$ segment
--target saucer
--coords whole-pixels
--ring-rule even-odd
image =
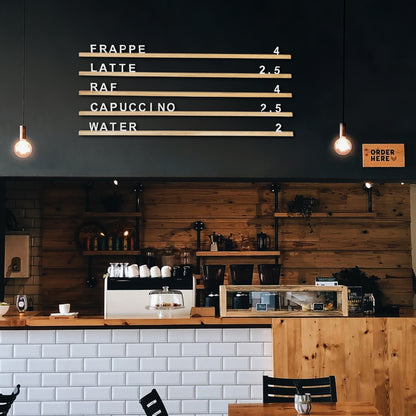
[[[71,312],[69,313],[52,313],[49,315],[54,316],[74,316],[78,315],[78,312]]]

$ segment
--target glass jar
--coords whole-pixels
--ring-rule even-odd
[[[363,313],[368,315],[372,315],[375,314],[375,299],[373,293],[365,293],[363,299]]]

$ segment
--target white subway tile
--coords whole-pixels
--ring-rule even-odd
[[[13,381],[13,376],[18,380],[20,375],[25,375],[22,373],[18,373],[14,375],[12,374],[14,373],[2,373],[0,379],[0,387],[5,387],[11,390],[6,392],[3,391],[3,393],[9,394],[11,393],[13,389],[11,387],[15,385]],[[18,381],[19,382],[15,383],[17,384],[20,382]]]
[[[224,357],[223,360],[223,369],[226,370],[245,370],[249,369],[250,362],[250,358],[248,357]]]
[[[69,386],[69,374],[65,373],[43,373],[42,376],[42,386],[49,386],[53,387],[60,386]]]
[[[156,329],[141,329],[140,332],[140,342],[156,342],[154,343],[161,342],[166,342],[168,341],[167,334],[167,329],[158,328]]]
[[[41,345],[33,345],[29,344],[27,345],[15,345],[14,348],[14,358],[41,358]]]
[[[168,357],[181,356],[181,344],[179,343],[159,343],[154,345],[154,356],[157,357]]]
[[[123,401],[101,401],[99,402],[98,403],[98,414],[111,415],[125,414],[125,402]]]
[[[237,344],[237,356],[250,356],[248,357],[257,356],[263,356],[263,343],[258,342],[258,343],[253,342],[249,343],[243,342]]]
[[[46,345],[42,345],[42,357],[45,358],[64,358],[69,357],[69,354],[70,348],[68,344],[48,344]]]
[[[70,385],[73,386],[96,386],[97,384],[97,374],[95,373],[71,373],[70,376]]]
[[[272,332],[271,328],[251,328],[249,329],[250,333],[250,341],[257,342],[271,342],[272,338]]]
[[[13,345],[0,345],[0,358],[13,358]]]
[[[20,402],[16,400],[13,404],[13,414],[16,415],[22,416],[29,415],[33,416],[34,415],[41,415],[41,409],[40,402]]]
[[[82,343],[83,341],[83,337],[84,331],[82,330],[57,330],[56,333],[56,343],[66,343],[70,344],[77,343]]]
[[[85,387],[84,390],[84,399],[89,400],[111,400],[111,387],[105,387],[99,386],[101,387]]]
[[[82,372],[83,370],[83,360],[80,358],[58,358],[60,359],[56,359],[56,371],[59,372]]]
[[[208,349],[208,343],[183,343],[182,346],[182,356],[208,356],[209,347]]]
[[[174,357],[170,358],[169,356],[168,361],[168,371],[176,371],[174,370],[188,371],[195,370],[195,358],[193,357]]]
[[[209,355],[212,356],[235,356],[236,352],[236,343],[210,343],[209,346]]]
[[[167,371],[167,358],[140,358],[140,370],[145,371]]]
[[[81,387],[57,387],[56,390],[56,400],[59,401],[70,401],[83,400],[84,394],[84,389]]]
[[[249,328],[224,328],[223,331],[223,341],[226,342],[248,342],[250,339],[250,332]]]
[[[236,371],[212,371],[209,373],[210,379],[210,384],[227,385],[227,384],[231,385],[235,384],[236,380]]]
[[[96,344],[72,344],[70,347],[70,356],[73,357],[97,357],[98,353],[98,345]]]
[[[125,357],[125,344],[102,344],[98,346],[98,356],[101,357]]]
[[[272,356],[273,346],[271,342],[265,342],[264,345],[263,350],[264,348],[264,356]]]
[[[203,413],[208,413],[209,409],[209,404],[208,400],[183,400],[182,403],[182,412],[185,413],[194,413],[198,412]]]
[[[11,385],[16,386],[14,385],[20,384],[25,387],[36,386],[41,386],[41,373],[15,373],[13,379],[13,383],[9,385]],[[2,373],[1,378],[3,378],[3,374]]]
[[[17,359],[1,359],[0,362],[0,372],[5,373],[10,371],[11,372],[26,372],[27,364],[27,360],[22,358],[23,359],[19,359],[15,358]]]
[[[30,401],[51,401],[55,400],[55,388],[53,387],[31,387],[27,388],[27,400]]]
[[[238,371],[237,374],[237,385],[251,384],[257,384],[262,385],[264,372],[260,371],[249,370],[247,371]]]
[[[164,399],[164,403],[166,408],[169,415],[175,415],[187,416],[181,412],[181,400],[168,400]]]
[[[258,400],[262,400],[263,396],[263,390],[262,385],[252,385],[251,388],[251,399]]]
[[[154,385],[153,376],[154,373],[150,371],[148,372],[141,372],[137,371],[139,372],[127,372],[126,375],[126,385],[132,385],[136,386],[145,385]]]
[[[111,339],[112,331],[109,329],[86,329],[84,332],[84,337],[83,342],[86,343],[111,343]]]
[[[96,415],[97,413],[97,402],[95,401],[71,401],[70,404],[70,411],[69,415],[77,415],[81,416],[88,415]]]
[[[222,386],[196,386],[196,394],[195,398],[199,400],[204,399],[222,399]]]
[[[226,399],[239,399],[239,400],[243,399],[248,400],[251,398],[250,395],[250,387],[248,386],[241,386],[236,385],[232,386],[224,386],[223,389],[223,398]]]
[[[97,372],[104,371],[111,371],[111,358],[85,358],[84,361],[84,371],[88,372],[97,371]]]
[[[126,415],[134,415],[136,416],[140,414],[140,415],[144,415],[144,412],[137,398],[134,400],[130,401],[126,401]]]
[[[69,403],[67,402],[43,402],[42,401],[41,406],[42,415],[51,415],[55,416],[62,415],[68,415],[69,411]]]
[[[138,371],[140,368],[139,358],[113,358],[112,361],[112,371]]]
[[[156,386],[159,385],[180,385],[181,379],[181,373],[179,372],[171,372],[166,371],[162,372],[154,372],[154,382]]]
[[[116,329],[112,330],[112,342],[117,343],[138,343],[140,340],[140,330],[138,329]]]
[[[98,386],[108,386],[125,385],[126,376],[126,372],[100,372],[102,373],[98,373]]]
[[[134,400],[134,399],[138,400],[139,396],[139,387],[137,386],[120,386],[118,387],[112,387],[111,392],[111,399],[114,400]]]
[[[209,412],[211,413],[219,413],[228,414],[228,404],[231,403],[235,403],[235,400],[210,400],[209,406],[210,404]]]
[[[272,357],[254,357],[250,358],[250,369],[254,370],[258,370],[269,371],[272,369]]]
[[[127,344],[126,347],[126,356],[129,357],[152,357],[153,355],[153,344],[149,343],[140,343],[138,344]]]
[[[196,329],[195,332],[196,337],[196,342],[220,342],[222,341],[223,333],[221,328],[205,328],[203,329]]]
[[[208,385],[209,383],[208,371],[202,371],[196,372],[182,372],[182,385]]]
[[[0,330],[0,344],[26,344],[27,342],[27,331],[25,330]]]
[[[28,333],[28,343],[31,344],[51,344],[55,343],[55,335],[56,331],[52,330],[29,330]]]
[[[179,386],[168,386],[168,398],[171,399],[177,399],[181,400],[186,399],[195,399],[195,387],[193,386],[181,386],[177,385]]]
[[[27,362],[27,367],[29,372],[54,372],[55,370],[55,360],[53,359],[48,359],[50,358],[45,359],[41,358],[43,359],[28,359]]]
[[[195,342],[195,329],[168,329],[168,342]]]
[[[224,360],[220,357],[196,357],[195,362],[196,370],[200,371],[201,370],[210,370],[208,371],[217,370],[221,370],[222,368],[222,360]]]

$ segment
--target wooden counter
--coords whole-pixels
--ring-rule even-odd
[[[274,319],[273,324],[273,374],[277,377],[308,378],[332,375],[336,377],[338,401],[362,401],[373,402],[382,416],[412,416],[416,414],[416,343],[416,317],[372,318],[358,317],[356,318],[316,318],[306,319],[294,318]]]

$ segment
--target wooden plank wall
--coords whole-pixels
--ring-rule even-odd
[[[329,276],[343,268],[358,266],[368,274],[374,274],[380,277],[389,302],[402,305],[412,305],[409,187],[396,184],[375,185],[373,206],[377,216],[371,219],[355,218],[313,218],[312,223],[314,232],[310,233],[304,219],[279,218],[279,247],[281,254],[279,261],[282,265],[281,284],[313,284],[315,276]],[[209,236],[213,231],[228,236],[231,232],[238,247],[243,236],[248,237],[254,250],[257,233],[264,232],[272,237],[272,248],[274,243],[274,195],[270,190],[270,183],[213,182],[143,182],[143,192],[140,203],[143,215],[141,223],[141,249],[151,247],[157,250],[159,264],[163,250],[172,245],[178,252],[185,247],[196,250],[196,233],[192,224],[198,220],[203,221],[206,227],[201,234],[202,250],[209,250]],[[102,312],[102,275],[106,270],[110,257],[93,258],[93,272],[98,278],[98,286],[92,289],[85,287],[88,265],[88,260],[82,254],[75,235],[83,222],[90,221],[83,217],[85,205],[84,183],[80,181],[45,182],[42,205],[43,243],[43,275],[41,280],[44,308],[51,308],[61,301],[69,300],[81,309]],[[320,183],[282,183],[279,195],[279,211],[287,212],[287,203],[298,194],[319,199],[319,212],[365,212],[367,208],[367,195],[360,184]],[[110,181],[95,183],[91,196],[91,210],[103,210],[100,197],[114,191]],[[124,198],[123,211],[134,211],[135,196],[132,190],[135,182],[121,182],[119,188]],[[273,262],[274,258],[260,259],[209,259],[213,263]],[[114,227],[115,219],[96,219],[106,228]],[[125,219],[120,222],[133,224],[134,220]],[[136,259],[127,258],[131,263]]]
[[[416,318],[311,318],[305,319],[273,319],[273,373],[276,377],[299,378],[309,378],[335,375],[337,388],[338,401],[368,401],[374,403],[382,416],[413,416],[416,411],[416,362],[414,358],[416,351]]]

